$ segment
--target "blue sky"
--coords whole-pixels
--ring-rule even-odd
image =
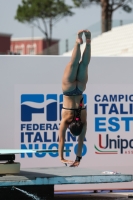
[[[63,19],[56,24],[53,29],[53,38],[60,39],[64,39],[69,38],[73,35],[79,30],[81,29],[85,29],[89,27],[95,23],[100,22],[101,14],[101,7],[97,5],[92,5],[92,6],[82,9],[74,9],[75,15],[71,17],[67,17]],[[11,33],[13,38],[20,37],[31,37],[32,35],[32,30],[31,25],[25,24],[20,23],[16,20],[14,18],[18,5],[21,4],[21,0],[0,0],[0,33]],[[132,20],[133,22],[133,11],[129,14],[128,14],[121,10],[123,9],[119,9],[113,13],[113,20],[117,19],[122,20]],[[34,37],[39,37],[44,35],[36,28],[34,28]],[[66,0],[66,4],[71,4],[71,0]]]

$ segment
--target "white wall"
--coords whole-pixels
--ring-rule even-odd
[[[58,94],[58,99],[61,92],[61,81],[63,72],[66,65],[70,58],[71,57],[49,56],[0,56],[0,89],[1,93],[0,104],[0,149],[9,148],[21,148],[20,133],[22,132],[20,128],[21,124],[21,104],[20,99],[22,94],[44,94],[46,99],[46,94]],[[119,135],[121,139],[127,139],[129,142],[132,138],[133,126],[132,120],[130,123],[130,130],[125,132],[125,126],[123,121],[119,121],[120,129],[114,132],[108,130],[105,132],[96,132],[95,128],[95,117],[105,117],[108,119],[111,117],[116,117],[120,119],[122,117],[132,117],[133,114],[117,114],[113,113],[109,114],[103,114],[101,110],[98,115],[94,115],[94,104],[96,103],[94,99],[95,95],[123,95],[132,95],[132,91],[133,77],[132,79],[133,70],[132,66],[133,60],[131,57],[121,58],[115,57],[103,58],[93,57],[89,65],[89,75],[86,92],[87,99],[88,125],[85,144],[87,147],[87,151],[82,160],[80,167],[94,167],[99,169],[102,167],[107,170],[116,169],[119,171],[120,167],[132,166],[132,158],[133,156],[131,147],[126,148],[123,153],[120,153],[120,148],[109,148],[99,150],[111,151],[117,151],[117,155],[99,155],[94,152],[96,152],[94,146],[95,145],[99,148],[98,134],[101,134],[103,139],[102,144],[104,147],[105,143],[105,137],[108,133],[111,139],[117,140]],[[30,159],[26,154],[24,159],[17,155],[17,161],[20,161],[22,167],[29,167],[62,166],[57,157],[52,157],[47,155],[43,158],[39,158],[34,154]],[[59,119],[55,122],[48,122],[42,114],[33,114],[32,122],[22,122],[26,124],[31,123],[47,123],[56,124],[60,122]],[[126,111],[132,103],[124,99],[116,102],[102,102],[110,104],[115,103],[118,108],[122,103]],[[26,134],[25,136],[23,144],[27,145],[32,144],[34,145],[39,143],[39,137],[35,141],[28,142]],[[49,102],[45,99],[44,103],[38,105],[34,102],[33,107],[40,106],[39,108],[44,107],[44,109]],[[70,159],[75,159],[74,149],[75,143],[74,141],[71,151]],[[53,143],[59,143],[56,141],[47,142],[48,146]],[[100,128],[106,127],[107,130],[107,125],[100,125]],[[53,132],[47,131],[50,136]],[[44,141],[40,144],[39,148],[41,148]],[[57,136],[59,130],[55,130]],[[40,131],[43,135],[44,131]],[[57,101],[59,105],[59,99]]]

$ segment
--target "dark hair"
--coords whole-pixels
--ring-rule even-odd
[[[82,122],[78,120],[79,121],[73,120],[69,126],[70,132],[73,134],[71,135],[78,136],[81,134],[83,127],[83,123]]]
[[[81,134],[83,127],[83,123],[82,123],[80,115],[81,115],[82,104],[83,98],[80,100],[79,108],[74,110],[74,116],[72,121],[69,126],[70,132],[73,134],[71,135],[78,136]]]

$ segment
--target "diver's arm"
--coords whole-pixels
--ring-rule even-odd
[[[66,124],[64,120],[62,120],[60,125],[59,134],[59,156],[60,160],[63,160],[64,159],[63,154],[64,147],[65,135],[67,127]]]
[[[65,136],[68,125],[65,121],[66,120],[62,120],[60,125],[59,134],[59,157],[60,161],[64,163],[71,164],[74,162],[69,160],[64,159],[63,152],[64,148]]]

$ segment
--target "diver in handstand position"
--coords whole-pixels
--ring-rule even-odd
[[[65,164],[71,164],[72,168],[78,166],[82,157],[82,149],[87,127],[87,114],[86,109],[84,106],[82,93],[84,92],[88,78],[88,66],[90,61],[91,55],[91,33],[87,30],[82,30],[78,32],[78,36],[75,44],[70,62],[67,65],[65,69],[62,81],[62,87],[64,98],[63,96],[63,101],[62,118],[59,131],[59,155],[60,161],[64,163]],[[78,136],[78,147],[76,155],[76,160],[72,161],[64,159],[63,154],[65,135],[67,128],[70,128],[70,133],[71,131],[72,135]],[[86,44],[85,49],[82,56],[82,60],[80,62],[81,56],[80,45],[83,43],[82,36],[84,32],[86,39]]]

